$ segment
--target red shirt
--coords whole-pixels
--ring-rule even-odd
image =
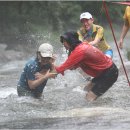
[[[100,50],[93,46],[85,43],[81,43],[83,44],[80,44],[73,50],[68,58],[63,64],[58,67],[56,67],[56,71],[63,74],[65,70],[69,69],[76,68],[80,67],[83,71],[93,77],[96,77],[102,73],[105,69],[109,68],[112,64],[113,63],[111,59],[102,53]]]

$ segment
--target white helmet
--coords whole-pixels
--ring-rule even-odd
[[[84,19],[88,19],[92,18],[92,16],[89,12],[85,12],[80,15],[80,20]]]
[[[39,51],[41,55],[43,57],[51,57],[52,59],[53,55],[53,48],[51,44],[47,43],[44,43],[40,45],[38,49],[38,53]]]

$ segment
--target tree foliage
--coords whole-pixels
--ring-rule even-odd
[[[102,1],[0,1],[0,30],[1,42],[4,42],[8,35],[8,38],[9,36],[11,40],[15,37],[15,41],[16,40],[18,35],[32,34],[36,34],[43,31],[60,32],[70,29],[76,29],[80,26],[80,22],[79,17],[82,12],[86,12],[87,11],[91,13],[94,16],[95,22],[106,24],[106,18],[102,3]],[[107,2],[107,4],[111,18],[113,21],[118,22],[122,21],[122,18],[125,6],[123,6],[115,5],[109,2]]]

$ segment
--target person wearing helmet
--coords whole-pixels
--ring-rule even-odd
[[[124,25],[123,25],[121,34],[119,42],[119,48],[122,49],[123,49],[123,41],[130,27],[130,6],[127,6],[125,10],[124,17],[123,15],[124,21]]]
[[[84,41],[86,41],[90,44],[96,47],[101,50],[104,54],[111,58],[113,57],[113,52],[110,46],[106,41],[104,37],[104,30],[102,26],[97,25],[93,24],[94,20],[94,19],[90,13],[89,12],[85,12],[80,15],[80,20],[82,24],[82,27],[77,31],[79,35],[79,40]]]
[[[17,85],[17,90],[18,96],[31,96],[35,98],[40,98],[42,96],[43,90],[46,85],[48,79],[50,78],[54,78],[55,76],[55,74],[50,72],[54,71],[53,70],[53,64],[54,60],[53,53],[53,49],[52,45],[47,43],[44,43],[40,45],[38,49],[36,58],[32,58],[26,63],[24,68],[21,74],[19,81]]]
[[[92,82],[93,85],[90,87],[86,89],[88,89],[88,93],[86,95],[87,100],[89,101],[93,101],[97,99],[97,97],[98,97],[104,94],[116,81],[118,77],[118,69],[114,63],[113,63],[112,59],[108,57],[95,47],[89,44],[85,41],[86,42],[81,42],[78,37],[78,33],[73,31],[71,31],[64,33],[60,38],[61,44],[62,42],[64,46],[70,53],[70,54],[65,62],[59,66],[55,66],[55,71],[64,75],[64,71],[68,70],[69,69],[75,68],[75,69],[79,67],[87,74],[93,77]]]

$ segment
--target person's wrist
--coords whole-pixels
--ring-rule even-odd
[[[122,38],[120,38],[121,43],[124,39]]]
[[[46,81],[48,79],[48,75],[44,75],[43,77]]]

